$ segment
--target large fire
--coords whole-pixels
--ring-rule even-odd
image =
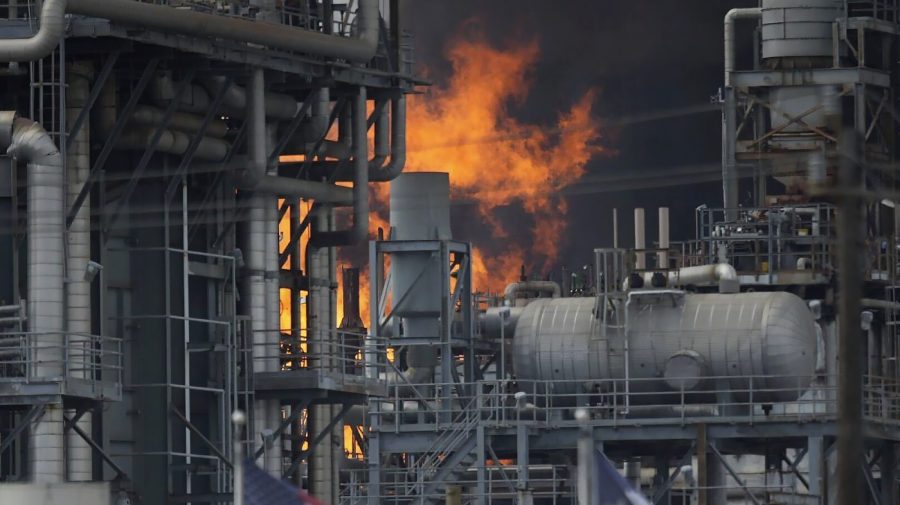
[[[591,114],[596,93],[592,90],[581,96],[569,110],[559,115],[556,126],[549,128],[521,122],[511,115],[511,108],[524,102],[530,90],[530,72],[539,58],[539,44],[535,41],[504,48],[494,47],[477,34],[454,40],[447,52],[453,73],[446,85],[439,85],[410,98],[408,171],[449,171],[453,199],[473,201],[493,240],[474,244],[478,254],[474,260],[473,277],[476,290],[498,291],[517,276],[522,264],[546,274],[558,258],[565,230],[566,203],[559,191],[580,179],[590,158],[601,152],[599,123]],[[527,232],[517,230],[513,235],[495,213],[498,209],[510,206],[519,207],[531,224]]]
[[[452,74],[446,84],[433,86],[424,94],[411,96],[409,100],[407,171],[446,171],[450,173],[452,200],[476,204],[483,228],[492,240],[474,240],[473,277],[476,290],[497,292],[518,275],[523,264],[545,276],[556,263],[565,234],[567,205],[560,192],[583,176],[588,162],[602,151],[599,121],[591,114],[597,91],[591,90],[576,99],[569,109],[559,114],[556,123],[550,127],[522,122],[514,117],[513,108],[524,103],[531,89],[530,72],[540,56],[538,41],[518,42],[508,47],[495,47],[482,36],[470,33],[453,40],[446,53],[452,67]],[[521,213],[528,230],[509,232],[509,226],[496,213],[502,208]],[[388,184],[375,184],[373,188],[373,208],[387,209]],[[361,307],[363,321],[368,324],[368,269],[361,272]],[[378,227],[386,229],[388,225],[383,213],[373,212],[370,225],[373,238]],[[339,293],[338,323],[343,314]],[[340,279],[341,262],[335,276]]]

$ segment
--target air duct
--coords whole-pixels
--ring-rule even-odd
[[[0,112],[0,147],[16,160],[27,162],[27,193],[28,313],[29,329],[32,336],[33,362],[31,377],[39,379],[61,379],[64,372],[64,252],[64,215],[65,187],[61,155],[52,138],[41,125],[29,119],[17,118],[14,111]],[[51,405],[29,438],[34,482],[49,483],[62,481],[64,472],[61,408]]]
[[[41,12],[41,27],[37,34],[29,38],[3,40],[0,44],[0,61],[31,61],[45,57],[52,52],[63,35],[64,23],[63,18],[66,12],[105,19],[115,22],[197,37],[218,38],[277,49],[311,54],[324,57],[345,59],[357,63],[366,63],[375,56],[379,40],[379,15],[378,0],[360,0],[357,16],[358,31],[355,38],[337,36],[295,28],[287,25],[215,15],[128,0],[46,0]]]

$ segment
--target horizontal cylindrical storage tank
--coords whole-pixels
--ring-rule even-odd
[[[734,390],[738,398],[745,400],[750,383],[748,376],[753,376],[754,401],[780,401],[795,400],[813,377],[816,360],[816,333],[814,320],[804,301],[795,295],[784,292],[725,294],[686,294],[675,291],[660,291],[640,294],[633,292],[628,303],[628,389],[640,398],[643,393],[673,391],[699,391],[725,388]],[[609,328],[606,337],[601,332],[601,321],[595,316],[598,301],[594,298],[535,299],[518,318],[513,346],[513,365],[517,379],[524,384],[528,381],[554,381],[553,391],[560,394],[579,394],[604,381],[617,380],[616,392],[624,392],[626,341],[623,330]],[[646,401],[658,401],[660,397],[679,402],[678,394],[655,397],[644,395]]]
[[[832,42],[832,24],[841,14],[842,2],[838,0],[762,0],[762,55],[763,59],[780,58],[830,57],[833,51]]]

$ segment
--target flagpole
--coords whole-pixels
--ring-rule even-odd
[[[580,427],[580,433],[578,441],[577,452],[578,459],[577,474],[578,505],[593,505],[593,486],[591,485],[594,474],[594,447],[592,430],[589,422],[590,417],[586,409],[582,408],[578,408],[575,412],[575,418],[578,422]]]
[[[243,469],[244,463],[244,459],[242,438],[243,428],[246,422],[246,417],[243,411],[239,410],[235,410],[232,414],[231,418],[233,426],[233,482],[234,486],[233,497],[233,505],[244,505],[244,473]]]

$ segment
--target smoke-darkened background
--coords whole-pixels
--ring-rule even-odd
[[[437,85],[446,79],[451,69],[445,55],[447,44],[473,28],[500,47],[537,39],[541,54],[532,73],[533,83],[525,103],[511,105],[510,112],[520,120],[552,127],[557,116],[593,86],[600,90],[594,111],[603,119],[603,145],[613,152],[593,159],[583,183],[568,190],[569,218],[560,261],[572,268],[592,262],[592,248],[612,244],[612,208],[619,208],[621,244],[632,245],[632,207],[646,206],[648,239],[655,239],[656,206],[671,207],[672,240],[690,239],[694,230],[694,209],[700,205],[721,206],[721,184],[716,181],[677,186],[609,191],[608,177],[652,174],[684,167],[710,167],[719,164],[721,135],[720,114],[710,103],[722,82],[722,19],[729,8],[756,5],[755,1],[689,0],[676,2],[653,0],[614,1],[574,0],[555,2],[544,0],[406,0],[405,27],[413,33],[417,70]],[[480,232],[465,224],[471,221],[473,208],[462,205],[454,208],[454,229],[458,239],[472,239],[465,234]],[[672,117],[647,120],[656,114]]]

